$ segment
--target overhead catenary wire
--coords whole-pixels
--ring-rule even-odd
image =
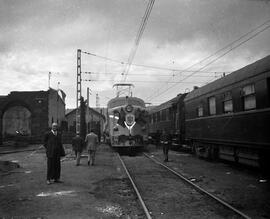
[[[193,77],[208,78],[215,78],[220,77],[220,76],[225,74],[225,72],[221,72],[217,73],[218,72],[213,72],[211,73],[215,75],[209,75],[209,72],[208,75],[202,74],[204,75],[196,75]],[[81,73],[92,75],[116,75],[116,73],[110,73],[108,72],[106,73],[102,72],[104,73],[98,72],[83,72]],[[147,76],[151,77],[155,76],[156,77],[169,77],[173,75],[169,74],[151,74],[153,73],[147,75]],[[145,72],[144,75],[142,72],[141,74],[137,73],[132,73],[134,74],[129,74],[129,76],[146,76]],[[186,75],[181,75],[184,76]],[[174,74],[173,76],[175,76]]]
[[[128,58],[128,62],[124,69],[123,74],[124,76],[123,81],[125,81],[129,72],[131,64],[132,64],[134,58],[138,47],[143,33],[144,31],[148,20],[154,4],[155,0],[149,0],[147,7],[147,8],[144,15],[135,39],[135,41]]]
[[[126,83],[164,83],[161,81],[154,81],[146,80],[142,81],[132,80],[133,81],[129,80],[131,81],[126,81]],[[95,82],[101,82],[101,81],[103,82],[108,81],[118,83],[114,80],[104,80],[88,79],[82,79],[82,81]],[[175,82],[171,81],[173,82],[167,82],[172,84],[179,83],[177,84],[181,83],[190,84],[194,84],[194,82]],[[203,82],[197,82],[200,84],[204,84],[205,82],[205,81]],[[120,80],[119,83],[121,83]]]
[[[192,70],[180,69],[167,67],[157,66],[150,65],[136,64],[130,64],[133,66],[141,67],[145,68],[154,69],[164,70],[173,71],[177,73],[178,72],[197,72],[196,70]],[[93,53],[82,51],[82,53],[99,58],[120,64],[125,65],[123,64],[128,64],[127,62],[121,61],[107,57],[98,55]],[[221,71],[199,71],[202,73],[224,73],[224,71],[220,72]],[[225,73],[229,73],[231,72],[225,71]]]
[[[252,39],[269,28],[270,26],[270,24],[259,31],[255,33],[254,34],[243,41],[242,41],[225,52],[218,56],[214,59],[203,66],[196,71],[185,77],[179,81],[177,82],[182,82],[188,78],[189,78],[195,74],[213,63],[227,54],[233,50],[237,48],[248,41]],[[270,22],[270,20],[265,21],[263,24],[243,35],[236,40],[224,47],[222,48],[227,48],[244,37],[245,37],[256,30],[257,30],[266,24]],[[164,91],[160,92],[153,92],[153,95],[150,96],[145,99],[147,100],[152,99],[157,97],[163,94],[169,90],[177,85],[177,83],[176,83],[171,86],[165,89]],[[194,64],[187,69],[194,66],[197,64],[199,64],[209,58],[212,57],[221,51],[223,50],[221,49],[218,50],[218,51],[211,55],[207,57],[201,61]],[[168,83],[169,81],[165,82]]]
[[[197,70],[191,71],[193,70],[187,71],[186,71],[178,69],[174,69],[162,67],[149,66],[149,68],[156,69],[164,70],[173,72],[174,74],[174,76],[176,76],[178,71],[189,72],[197,72]],[[198,73],[209,74],[221,74],[225,73],[227,74],[232,72],[228,71],[198,71]],[[96,72],[96,74],[114,74],[116,75],[120,73],[112,73],[108,72],[104,73],[101,72],[101,73]],[[90,74],[94,74],[95,72],[90,71],[86,71],[81,73]],[[144,75],[146,74],[131,73],[128,75]]]
[[[205,72],[207,71],[190,70],[188,70],[196,65],[200,64],[210,58],[214,56],[225,49],[229,48],[231,46],[235,43],[242,39],[248,35],[252,33],[260,28],[270,22],[270,19],[260,25],[254,28],[246,33],[242,35],[238,38],[210,55],[201,60],[202,61],[197,62],[189,67],[185,69],[177,69],[173,68],[156,66],[150,65],[134,64],[132,63],[129,65],[134,66],[149,68],[155,69],[168,70],[182,73],[183,72]],[[112,58],[99,55],[90,52],[84,51],[80,51],[83,53],[87,55],[93,56],[99,58],[113,62],[123,65],[127,65],[128,63],[128,62],[117,60]],[[229,72],[224,72],[227,73],[231,73]]]

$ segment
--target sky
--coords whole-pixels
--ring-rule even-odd
[[[0,0],[0,74],[1,78],[0,95],[6,95],[12,91],[30,91],[47,90],[49,86],[55,89],[62,89],[66,94],[66,108],[76,108],[77,49],[94,55],[81,53],[82,89],[82,94],[86,99],[86,88],[90,88],[90,107],[96,107],[96,94],[98,94],[100,106],[106,106],[107,102],[116,95],[112,84],[123,82],[134,84],[133,95],[142,99],[146,102],[156,105],[166,101],[181,93],[191,91],[194,86],[202,86],[220,77],[254,62],[270,54],[270,0],[156,0],[139,43],[136,53],[129,71],[123,74],[127,62],[146,9],[148,4],[148,0],[8,0]],[[49,71],[51,76],[49,81]]]

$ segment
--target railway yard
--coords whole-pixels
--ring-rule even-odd
[[[11,148],[2,148],[0,158],[0,217],[5,218],[143,218],[269,218],[270,214],[269,181],[255,170],[219,162],[211,162],[198,158],[191,154],[179,151],[169,151],[169,162],[163,162],[162,150],[154,145],[148,145],[145,151],[131,156],[127,155],[120,155],[105,144],[101,144],[97,152],[96,165],[88,167],[85,153],[83,153],[80,166],[75,166],[75,162],[70,145],[65,145],[67,154],[62,160],[61,179],[63,183],[46,184],[46,157],[44,149],[39,145],[23,148],[16,152]],[[167,169],[169,168],[186,179],[184,180]],[[133,179],[136,189],[134,189],[128,175]]]

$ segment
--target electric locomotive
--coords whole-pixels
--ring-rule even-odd
[[[134,85],[130,84],[116,84],[113,86],[117,88],[117,93],[116,97],[110,100],[107,105],[108,111],[108,127],[107,127],[110,139],[110,143],[113,148],[143,148],[148,138],[147,117],[147,113],[145,109],[145,104],[143,100],[139,98],[132,96],[131,88]],[[122,95],[127,94],[128,95]]]

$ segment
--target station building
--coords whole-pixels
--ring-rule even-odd
[[[45,130],[46,132],[51,126],[52,122],[57,122],[60,126],[65,124],[65,100],[66,94],[61,90],[55,90],[51,88],[46,91],[14,91],[9,94],[5,96],[0,96],[0,145],[5,141],[13,140],[19,138],[17,137],[22,137],[31,143],[37,143],[42,141]]]
[[[99,109],[95,108],[95,109],[89,107],[88,109],[88,113],[87,115],[87,110],[85,110],[85,116],[88,133],[91,129],[95,130],[93,131],[100,136],[103,133],[104,129],[104,125],[106,121],[106,119],[103,113],[103,110],[105,109]],[[74,109],[67,109],[66,112],[66,117],[68,129],[69,132],[71,132],[75,133],[76,131],[76,108]]]

